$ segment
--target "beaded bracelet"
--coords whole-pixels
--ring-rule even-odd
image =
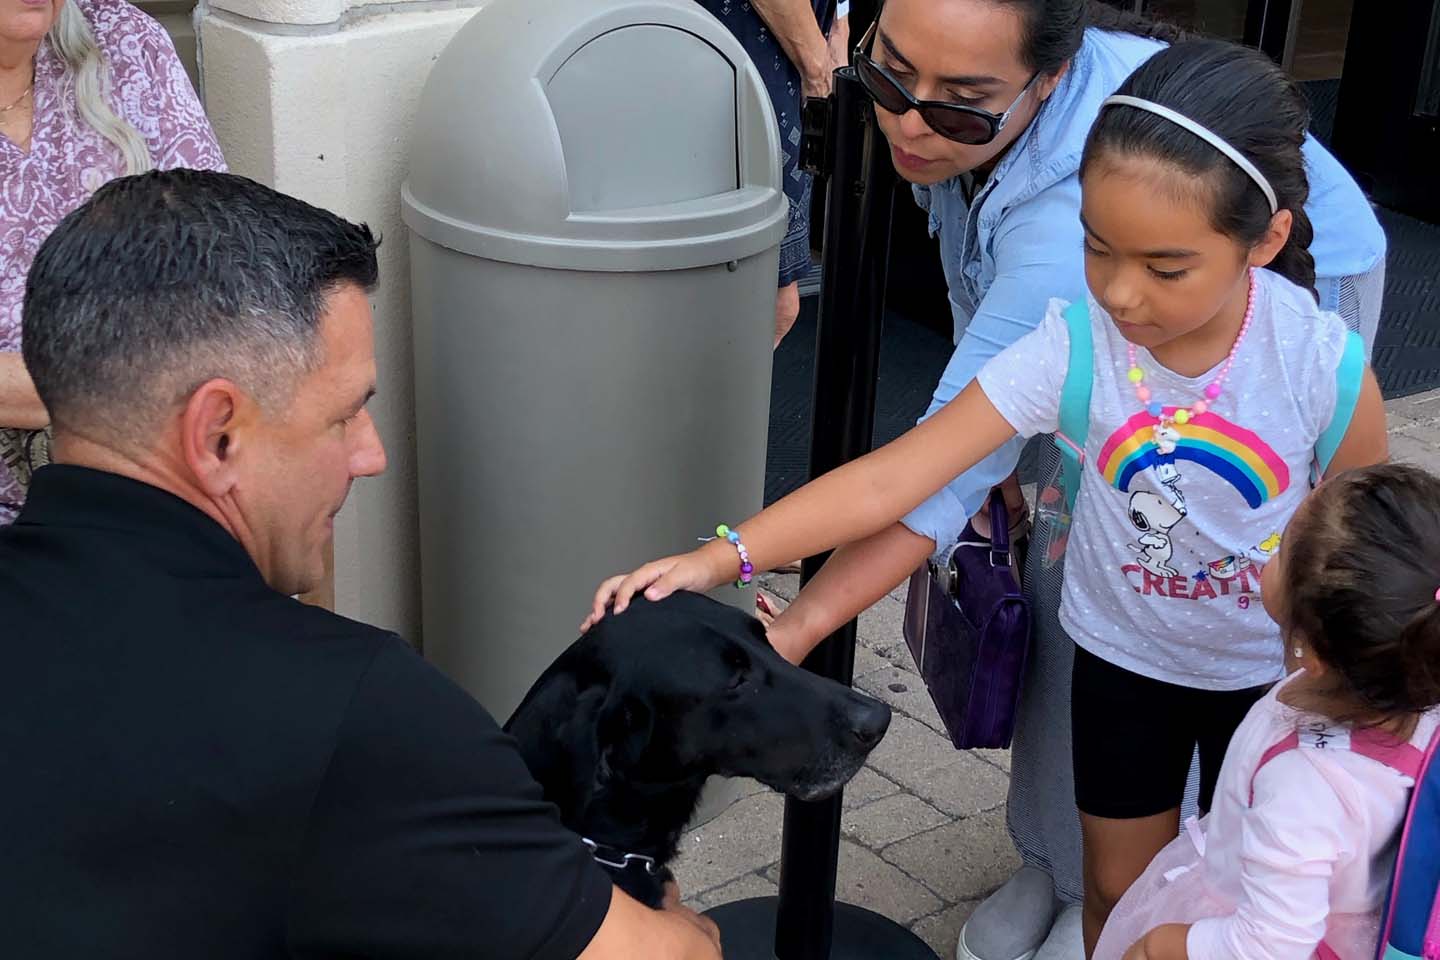
[[[724,539],[736,547],[741,561],[739,578],[734,583],[735,587],[742,588],[751,582],[754,569],[751,563],[747,549],[741,540],[739,532],[732,530],[727,526],[722,524],[716,527],[716,536]]]

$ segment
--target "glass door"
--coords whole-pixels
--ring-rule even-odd
[[[1144,0],[1141,10],[1145,13],[1195,32],[1214,37],[1236,41],[1244,40],[1246,17],[1251,0]]]
[[[1112,5],[1149,14],[1193,31],[1258,47],[1279,63],[1298,81],[1311,104],[1313,135],[1332,149],[1379,203],[1440,224],[1440,189],[1434,188],[1435,171],[1440,169],[1440,0],[1386,0],[1356,5],[1353,0],[1106,0]]]
[[[1361,4],[1353,10],[1344,75],[1339,94],[1333,146],[1337,154],[1380,204],[1440,224],[1440,191],[1435,187],[1436,171],[1440,169],[1440,0],[1408,0],[1399,2]]]

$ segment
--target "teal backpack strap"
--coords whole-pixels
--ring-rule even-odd
[[[1347,433],[1362,389],[1366,366],[1363,342],[1358,333],[1350,332],[1347,336],[1340,363],[1336,373],[1337,388],[1336,405],[1331,421],[1316,441],[1312,483],[1318,482],[1329,468],[1334,456]]]
[[[1069,347],[1068,368],[1061,392],[1056,442],[1062,455],[1067,513],[1073,510],[1083,466],[1085,445],[1088,437],[1091,397],[1093,385],[1093,342],[1088,301],[1082,298],[1068,305],[1062,313],[1068,327]]]

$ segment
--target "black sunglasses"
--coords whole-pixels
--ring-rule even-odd
[[[914,109],[935,133],[949,140],[968,145],[981,145],[989,143],[997,137],[1020,102],[1039,76],[1038,72],[1032,76],[1007,110],[998,115],[973,107],[944,101],[920,100],[869,56],[868,48],[872,45],[878,20],[873,21],[854,51],[854,69],[866,92],[876,105],[899,116]]]

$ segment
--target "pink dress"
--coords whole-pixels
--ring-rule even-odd
[[[1409,745],[1394,744],[1371,732],[1350,730],[1284,706],[1276,697],[1284,682],[1254,706],[1234,736],[1225,757],[1211,813],[1166,847],[1118,904],[1100,938],[1093,960],[1120,960],[1126,950],[1156,926],[1172,923],[1191,924],[1186,947],[1191,960],[1334,960],[1369,960],[1375,955],[1379,917],[1392,871],[1397,836],[1414,782],[1413,773],[1438,723],[1434,712],[1423,717]]]
[[[28,154],[0,134],[0,353],[20,350],[21,315],[26,273],[41,243],[63,217],[81,204],[101,185],[125,172],[118,150],[79,118],[69,74],[46,38],[36,54],[33,133]],[[157,22],[124,0],[67,0],[81,11],[89,23],[110,70],[109,102],[113,110],[141,133],[156,169],[182,167],[225,170],[224,160],[213,133],[167,33]],[[14,478],[0,465],[0,524],[12,520],[22,494]]]

